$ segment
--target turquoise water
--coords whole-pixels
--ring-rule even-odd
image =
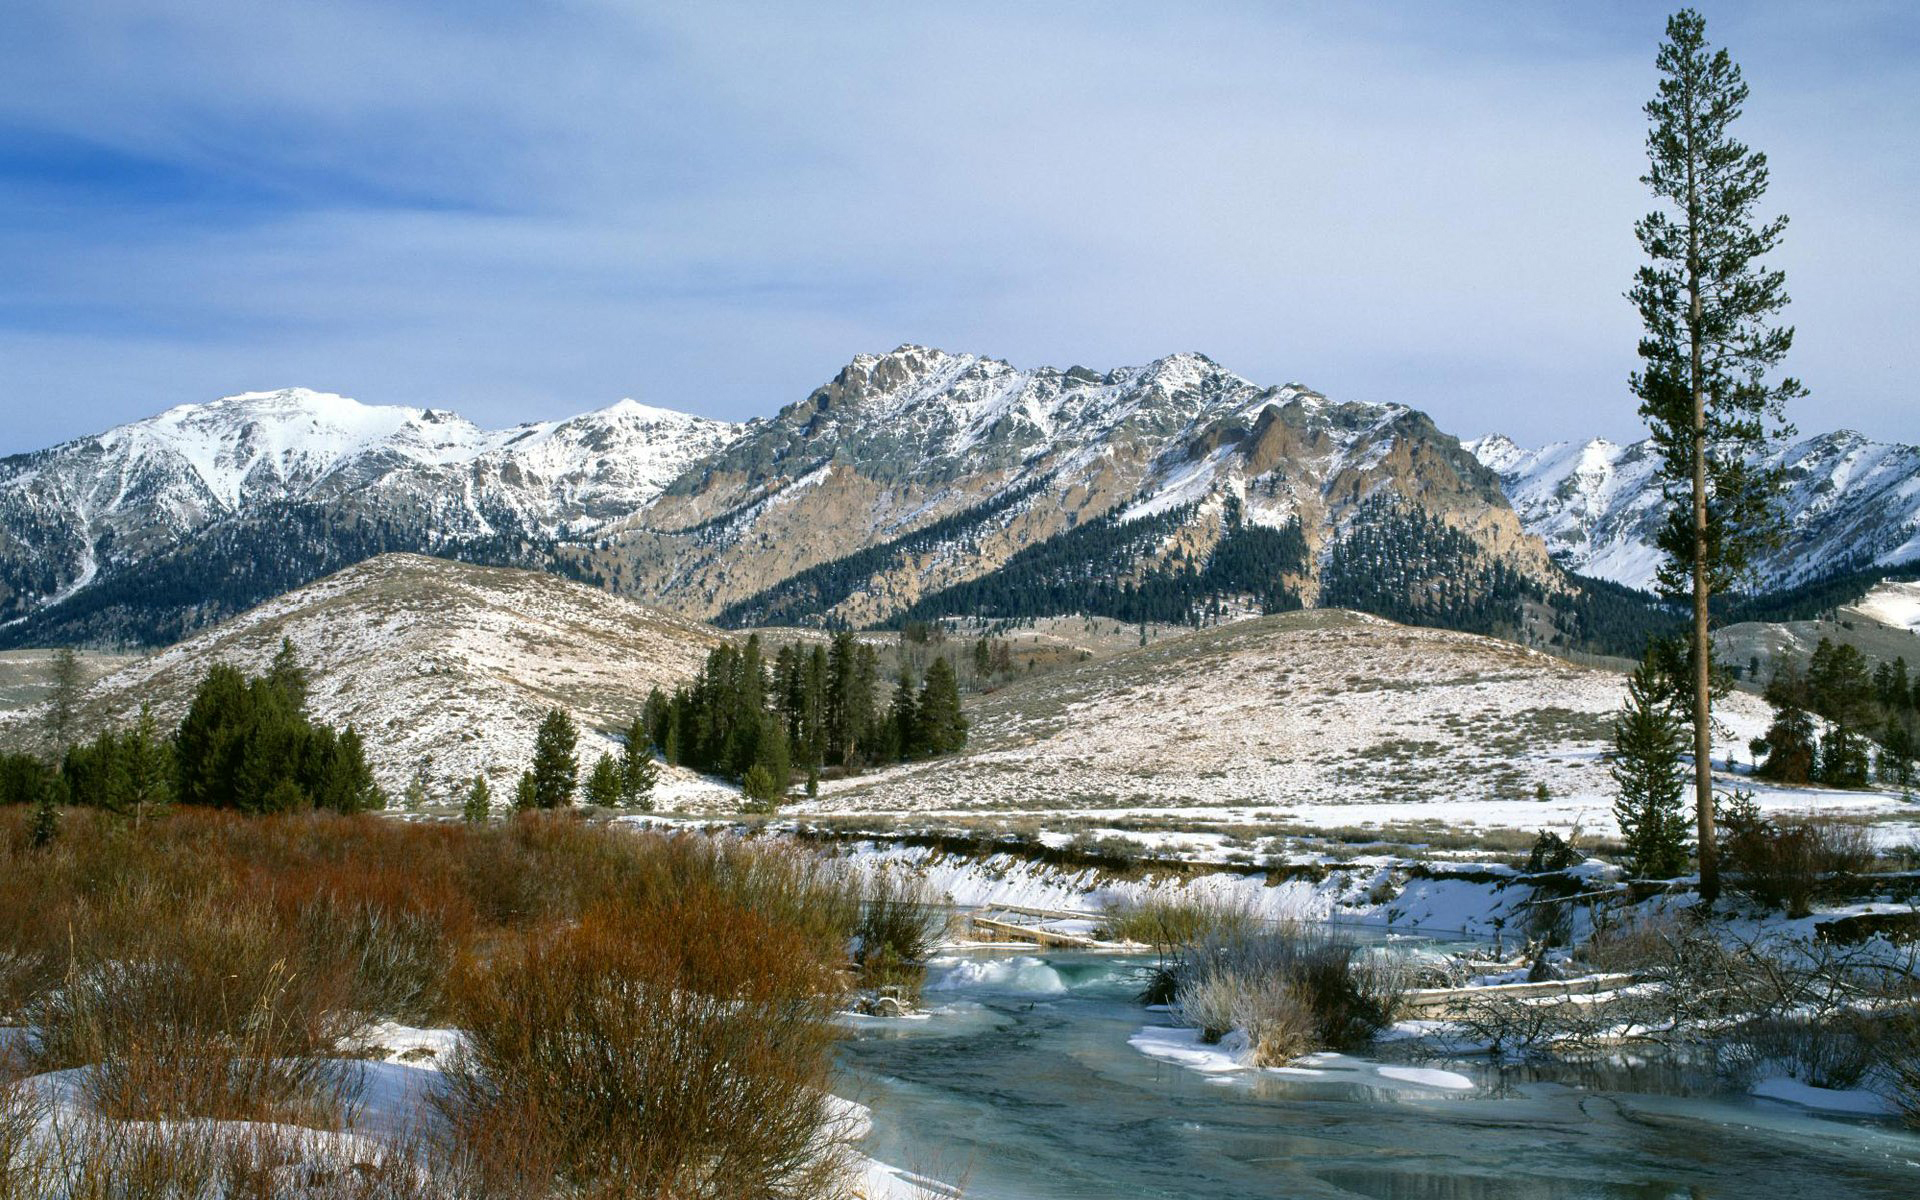
[[[1430,1063],[1472,1078],[1470,1090],[1388,1087],[1375,1077],[1344,1072],[1318,1078],[1254,1073],[1214,1076],[1150,1058],[1127,1044],[1142,1026],[1168,1022],[1134,1003],[1139,963],[1110,956],[1061,953],[1016,963],[979,956],[933,976],[927,1021],[863,1022],[842,1052],[855,1097],[873,1107],[875,1130],[861,1148],[877,1159],[940,1179],[963,1179],[969,1200],[1079,1200],[1092,1197],[1467,1200],[1706,1197],[1920,1197],[1920,1138],[1885,1122],[1816,1116],[1792,1106],[1729,1093],[1711,1075],[1674,1065],[1498,1069],[1476,1058]]]

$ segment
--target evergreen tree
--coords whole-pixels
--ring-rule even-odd
[[[514,799],[514,806],[517,811],[529,811],[540,807],[539,798],[539,790],[531,770],[522,773],[517,782]]]
[[[653,809],[652,793],[658,779],[658,771],[653,761],[652,748],[644,718],[635,721],[627,731],[620,767],[621,783],[619,801],[623,806],[648,811]]]
[[[118,794],[116,810],[132,815],[136,826],[164,809],[170,799],[173,774],[170,744],[159,736],[150,703],[144,701],[133,728],[122,740],[117,773]]]
[[[1761,742],[1766,757],[1756,768],[1761,777],[1785,783],[1807,783],[1815,776],[1815,731],[1813,718],[1808,709],[1808,690],[1803,676],[1790,666],[1777,671],[1764,692],[1765,698],[1774,709],[1774,719]]]
[[[79,699],[82,683],[81,672],[76,651],[68,645],[55,650],[51,666],[49,699],[45,721],[47,737],[56,760],[62,758],[76,737]]]
[[[222,662],[211,667],[199,686],[177,732],[175,741],[176,797],[185,804],[227,807],[234,804],[234,779],[250,718],[245,677],[236,669]]]
[[[1755,554],[1778,538],[1777,472],[1754,465],[1756,451],[1788,434],[1783,407],[1804,392],[1796,380],[1768,381],[1792,345],[1792,328],[1769,324],[1787,303],[1783,273],[1758,263],[1781,240],[1785,217],[1755,225],[1755,211],[1769,181],[1766,159],[1729,135],[1749,92],[1727,52],[1708,51],[1701,15],[1684,9],[1669,19],[1658,57],[1659,94],[1647,104],[1649,171],[1641,180],[1664,206],[1637,222],[1635,232],[1647,257],[1629,293],[1645,325],[1638,351],[1644,366],[1631,379],[1658,456],[1657,476],[1667,489],[1670,514],[1657,540],[1667,559],[1660,576],[1663,591],[1692,599],[1694,785],[1702,898],[1711,904],[1719,890],[1712,796],[1709,599],[1743,575]]]
[[[1686,782],[1681,766],[1686,741],[1684,719],[1671,703],[1671,690],[1660,676],[1659,666],[1650,657],[1629,676],[1627,698],[1614,723],[1611,774],[1620,791],[1613,808],[1626,845],[1629,871],[1639,878],[1671,878],[1685,870],[1687,822],[1684,805]]]
[[[30,845],[37,850],[52,844],[58,834],[62,814],[58,806],[59,790],[50,786],[41,788],[36,798],[28,829]]]
[[[604,753],[598,757],[586,783],[585,791],[589,803],[598,807],[613,808],[621,803],[623,788],[623,780],[621,768],[612,755]]]
[[[295,647],[290,638],[284,637],[266,676],[269,683],[280,692],[293,712],[303,715],[309,696],[309,676],[305,668],[300,664]]]
[[[1916,757],[1920,755],[1920,739],[1916,739],[1913,727],[1897,718],[1889,718],[1882,742],[1878,765],[1879,776],[1882,782],[1910,794],[1916,782]]]
[[[919,737],[920,728],[912,676],[904,665],[898,675],[888,714],[888,757],[904,761],[918,756],[920,752]]]
[[[475,774],[462,805],[462,818],[469,824],[485,823],[491,815],[491,795],[489,786],[483,774]]]
[[[917,704],[918,744],[922,753],[935,756],[955,753],[964,747],[967,733],[967,721],[962,713],[956,674],[946,656],[936,656],[930,665]]]
[[[761,813],[774,811],[783,791],[767,768],[756,764],[748,770],[742,780],[742,812]]]
[[[1837,788],[1865,788],[1871,777],[1868,740],[1845,725],[1832,724],[1821,738],[1816,777],[1820,782]]]
[[[535,808],[552,809],[570,805],[577,785],[578,761],[575,753],[578,739],[577,729],[570,715],[557,707],[547,714],[537,732],[531,774],[535,795]]]
[[[316,779],[314,798],[316,807],[349,814],[384,809],[388,800],[378,786],[366,757],[362,740],[351,724],[327,748],[324,764]]]

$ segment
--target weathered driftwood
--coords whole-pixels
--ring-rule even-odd
[[[1427,1015],[1457,1013],[1471,1003],[1499,999],[1525,999],[1590,995],[1617,990],[1635,983],[1638,977],[1630,973],[1611,973],[1564,980],[1471,987],[1416,989],[1404,993],[1402,999],[1407,1011]]]

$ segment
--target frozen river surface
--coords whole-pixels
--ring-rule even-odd
[[[1476,1058],[1397,1065],[1384,1075],[1375,1063],[1335,1059],[1318,1074],[1207,1073],[1149,1056],[1129,1043],[1145,1027],[1169,1022],[1134,1003],[1139,962],[1075,952],[1017,959],[971,956],[933,969],[927,1000],[934,1014],[925,1020],[863,1022],[842,1053],[858,1093],[874,1110],[875,1129],[862,1149],[883,1161],[935,1178],[963,1180],[968,1200],[1082,1200],[1086,1198],[1377,1198],[1383,1200],[1762,1198],[1920,1197],[1920,1139],[1887,1121],[1826,1116],[1734,1091],[1708,1074],[1659,1066],[1499,1070]]]

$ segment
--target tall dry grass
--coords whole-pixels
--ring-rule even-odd
[[[345,1059],[375,1018],[468,1028],[472,1047],[455,1067],[445,1109],[462,1141],[420,1149],[431,1171],[353,1173],[366,1195],[743,1196],[832,1195],[840,1164],[824,1092],[844,965],[865,904],[859,879],[793,846],[609,830],[566,815],[531,815],[488,827],[321,815],[256,818],[182,809],[138,829],[91,812],[72,812],[51,847],[31,847],[22,813],[0,811],[0,1026],[32,1025],[21,1072],[84,1068],[84,1093],[100,1119],[58,1150],[72,1162],[92,1163],[86,1195],[266,1195],[312,1165],[278,1160],[263,1143],[254,1163],[186,1137],[140,1140],[121,1123],[167,1119],[167,1130],[210,1129],[204,1118],[336,1130],[352,1117],[357,1079]],[[138,1179],[173,1180],[154,1192],[122,1185]],[[314,1194],[349,1195],[344,1175]]]

